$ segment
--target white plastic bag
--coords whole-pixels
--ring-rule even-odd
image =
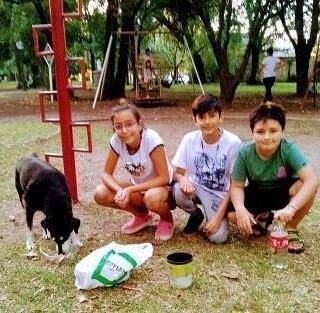
[[[128,279],[131,271],[143,264],[146,260],[152,256],[153,248],[151,243],[133,244],[123,245],[112,242],[107,245],[94,251],[80,261],[76,266],[74,271],[75,277],[75,286],[79,289],[91,289],[104,286],[110,287],[120,283]]]

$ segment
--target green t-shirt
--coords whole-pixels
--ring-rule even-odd
[[[237,158],[235,162],[232,175],[232,179],[236,181],[244,182],[248,179],[249,183],[255,184],[257,188],[268,189],[276,188],[280,186],[280,183],[287,179],[293,178],[297,176],[297,172],[303,167],[307,166],[308,162],[305,156],[294,142],[283,138],[280,143],[277,150],[273,156],[273,157],[267,160],[262,160],[256,152],[255,143],[253,142],[246,143],[240,150]]]

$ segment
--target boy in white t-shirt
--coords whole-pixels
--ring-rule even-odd
[[[180,144],[172,162],[175,167],[174,177],[177,182],[174,186],[173,191],[173,197],[176,202],[176,205],[190,214],[188,222],[184,229],[184,233],[192,233],[198,230],[204,218],[202,211],[198,208],[197,204],[201,204],[203,208],[207,221],[203,229],[209,240],[216,243],[222,243],[227,240],[229,229],[226,217],[226,212],[229,201],[229,194],[231,170],[235,159],[241,144],[239,137],[220,127],[223,120],[223,116],[221,103],[218,98],[208,94],[199,96],[195,99],[192,105],[192,110],[195,121],[199,129],[186,134]]]

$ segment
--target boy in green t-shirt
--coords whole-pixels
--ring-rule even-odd
[[[266,234],[266,229],[273,219],[285,221],[289,236],[289,252],[299,253],[304,251],[304,245],[297,230],[297,226],[310,209],[314,201],[319,182],[315,171],[309,163],[304,155],[295,143],[282,137],[286,121],[284,108],[274,104],[263,104],[250,114],[250,126],[253,136],[253,141],[244,145],[240,150],[233,169],[231,191],[231,200],[234,208],[230,208],[228,217],[231,222],[237,225],[240,231],[245,234]],[[271,211],[275,211],[274,215]]]

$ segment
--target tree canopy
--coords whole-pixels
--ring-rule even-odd
[[[66,22],[68,55],[85,56],[90,69],[96,70],[96,59],[103,60],[111,34],[114,38],[103,93],[104,98],[115,98],[124,96],[128,73],[130,69],[134,72],[135,64],[135,55],[134,36],[127,33],[137,31],[149,31],[149,34],[142,32],[138,39],[138,53],[148,45],[170,65],[173,78],[178,81],[179,72],[184,71],[192,72],[192,66],[185,49],[183,37],[186,38],[202,82],[219,81],[222,101],[226,105],[231,105],[238,85],[247,75],[250,82],[255,83],[255,77],[263,47],[267,43],[272,43],[277,33],[276,28],[281,24],[296,53],[297,95],[303,95],[308,85],[308,75],[311,53],[316,43],[319,30],[319,0],[241,0],[237,1],[227,0],[214,1],[210,0],[108,0],[106,12],[99,10],[99,6],[89,11],[89,1],[85,2],[84,17],[80,20]],[[0,77],[18,78],[18,87],[23,88],[26,81],[31,81],[35,87],[46,81],[46,69],[43,62],[34,56],[31,29],[32,24],[50,24],[49,1],[31,0],[0,0],[0,26],[8,31],[0,33]],[[75,0],[63,0],[65,11],[73,11]],[[50,42],[50,34],[44,33],[41,38],[41,42]],[[21,43],[23,49],[17,49],[17,42]],[[102,6],[104,1],[94,1]],[[155,35],[155,31],[164,35]]]

